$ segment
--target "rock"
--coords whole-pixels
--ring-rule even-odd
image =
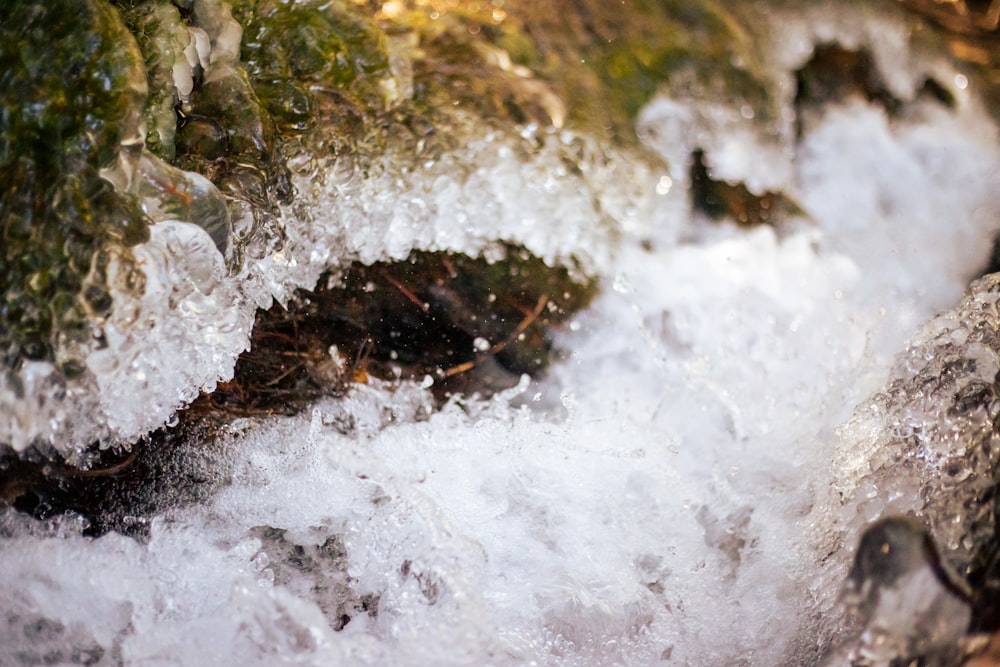
[[[851,616],[855,617],[856,629],[825,665],[890,665],[919,660],[922,665],[943,667],[954,663],[958,656],[958,641],[968,630],[972,609],[969,595],[954,575],[945,569],[930,535],[920,522],[908,517],[890,516],[870,524],[861,537],[849,578],[846,597]]]
[[[15,2],[5,9],[7,16],[0,30],[0,66],[6,74],[0,83],[0,177],[6,185],[0,199],[0,234],[4,240],[0,262],[0,285],[4,286],[0,310],[0,360],[7,373],[16,369],[25,360],[53,361],[69,376],[83,371],[76,348],[86,343],[103,313],[88,306],[86,295],[108,292],[104,273],[109,252],[120,255],[128,268],[128,249],[148,238],[147,221],[134,200],[115,192],[98,171],[114,162],[121,148],[142,143],[142,111],[147,89],[140,51],[115,10],[103,0],[61,0],[51,3]]]

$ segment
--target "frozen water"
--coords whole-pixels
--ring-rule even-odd
[[[948,421],[954,390],[993,379],[1000,364],[992,340],[968,345],[984,312],[995,319],[995,279],[984,279],[959,307],[926,325],[896,364],[888,391],[880,392],[895,358],[920,323],[953,306],[987,255],[995,227],[1000,147],[987,115],[956,89],[954,111],[914,97],[911,82],[933,69],[953,81],[947,66],[911,55],[901,27],[885,16],[830,14],[782,25],[775,75],[789,80],[817,40],[868,45],[908,112],[896,117],[861,99],[829,106],[797,140],[789,128],[761,136],[740,110],[726,109],[721,125],[705,122],[693,100],[656,98],[640,114],[641,137],[666,166],[630,150],[613,151],[572,133],[538,128],[502,132],[469,122],[470,142],[415,170],[308,164],[296,169],[305,204],[282,213],[287,234],[280,248],[253,248],[238,281],[226,279],[208,233],[184,223],[162,223],[142,252],[150,285],[141,304],[116,304],[116,316],[176,311],[166,325],[112,329],[108,352],[91,360],[125,409],[112,423],[122,433],[145,431],[177,398],[156,387],[209,384],[230,367],[251,307],[315,280],[324,267],[356,259],[402,258],[414,247],[490,253],[497,238],[518,242],[553,262],[573,255],[602,280],[603,292],[558,338],[569,357],[541,381],[528,381],[490,400],[457,399],[435,412],[427,388],[412,383],[355,385],[342,399],[323,399],[302,417],[241,420],[206,442],[187,443],[226,471],[211,498],[186,504],[182,477],[158,492],[177,501],[153,520],[144,543],[111,534],[92,540],[70,516],[45,525],[7,511],[0,519],[0,663],[89,662],[96,664],[598,665],[812,665],[841,640],[837,600],[857,528],[889,509],[924,512],[947,557],[960,561],[977,535],[942,532],[952,509],[940,480],[960,437],[986,430],[984,414],[973,407]],[[711,225],[689,209],[685,166],[695,126],[712,169],[758,190],[780,186],[805,212],[777,229]],[[964,369],[916,404],[923,382],[941,376],[942,348]],[[210,326],[227,341],[209,347],[184,337]],[[918,449],[896,477],[901,440]],[[157,357],[138,353],[169,339],[179,342]],[[866,32],[866,19],[888,29]]]
[[[39,440],[73,461],[85,460],[84,448],[99,439],[103,446],[128,444],[162,423],[199,393],[232,376],[235,359],[247,346],[254,309],[288,300],[297,287],[312,288],[323,272],[356,261],[401,260],[415,250],[448,250],[502,258],[504,241],[523,245],[550,264],[575,262],[583,271],[594,272],[611,261],[616,233],[639,222],[676,227],[680,220],[661,207],[653,189],[660,176],[647,162],[576,133],[532,126],[498,129],[483,120],[458,115],[451,130],[465,141],[461,150],[402,156],[392,145],[382,154],[361,159],[348,155],[323,160],[299,155],[290,161],[297,201],[279,210],[274,234],[248,240],[240,238],[241,230],[253,225],[249,210],[233,221],[239,256],[234,270],[204,286],[197,275],[187,279],[181,255],[174,248],[163,252],[161,237],[179,234],[178,222],[195,223],[208,230],[219,249],[227,249],[229,218],[217,189],[199,175],[182,173],[145,153],[104,173],[119,189],[135,194],[155,221],[153,239],[136,250],[140,257],[165,255],[154,266],[172,277],[146,276],[151,285],[176,285],[174,294],[145,298],[117,320],[129,318],[159,324],[115,333],[142,340],[142,363],[152,368],[177,366],[178,359],[198,359],[198,368],[165,373],[138,395],[123,389],[135,382],[127,363],[96,365],[89,362],[110,356],[98,349],[90,356],[84,378],[67,384],[50,365],[38,364],[37,371],[10,382],[0,376],[0,439],[21,452]],[[200,255],[191,263],[221,263],[210,246],[194,243],[184,251]],[[185,298],[200,302],[207,330],[186,314]],[[164,186],[178,181],[185,186],[180,196],[164,194]],[[115,307],[125,307],[132,297],[118,293]],[[214,317],[223,323],[224,332],[209,325]],[[679,187],[670,200],[684,201]],[[218,28],[229,35],[229,19]],[[166,222],[171,231],[155,231]]]
[[[280,248],[248,248],[248,254],[261,257],[247,266],[245,279],[262,303],[286,299],[294,286],[312,286],[326,267],[388,259],[403,260],[414,250],[456,250],[474,255],[503,256],[499,240],[523,245],[550,263],[575,259],[589,272],[609,262],[616,226],[638,215],[639,207],[650,206],[650,192],[655,180],[651,168],[614,149],[602,147],[588,137],[549,128],[495,129],[476,120],[456,118],[455,133],[468,137],[461,151],[446,153],[400,169],[397,162],[414,159],[389,153],[370,164],[360,164],[350,157],[293,164],[295,189],[309,204],[283,210],[284,237]]]
[[[162,399],[162,386],[191,387],[181,400],[193,400],[198,388],[213,389],[217,376],[217,369],[234,364],[233,340],[243,342],[252,323],[245,309],[239,307],[240,295],[226,279],[222,258],[206,231],[192,224],[180,222],[161,222],[153,227],[150,241],[136,251],[137,260],[144,269],[146,280],[144,293],[140,299],[126,299],[119,294],[110,320],[104,325],[107,345],[91,354],[87,362],[99,382],[103,412],[108,415],[108,427],[115,433],[127,434],[147,431],[164,422],[176,406],[171,401]],[[120,405],[142,405],[144,410],[122,411]],[[170,318],[157,317],[165,310],[174,313]],[[151,346],[159,346],[158,355],[149,355]]]
[[[926,323],[904,354],[898,360],[887,387],[862,405],[844,427],[836,458],[837,470],[836,487],[841,495],[863,500],[855,521],[868,520],[885,512],[919,512],[932,523],[948,558],[961,567],[967,566],[973,551],[992,537],[993,523],[988,505],[980,500],[991,487],[997,447],[994,423],[1000,410],[995,386],[998,370],[998,342],[995,335],[998,291],[996,273],[974,282],[967,297],[956,308]]]
[[[915,659],[919,655],[921,664],[934,665],[956,664],[958,641],[968,630],[971,615],[970,600],[954,576],[943,567],[929,534],[919,521],[906,517],[891,517],[872,523],[861,537],[850,576],[848,597],[851,609],[856,614],[857,642],[845,643],[843,654],[831,656],[826,664],[843,664],[848,661],[887,666],[901,657]]]
[[[236,286],[227,278],[223,260],[207,231],[188,222],[167,219],[152,226],[150,240],[134,250],[136,262],[145,275],[142,295],[114,291],[114,311],[105,324],[102,341],[86,354],[88,371],[80,381],[67,382],[54,373],[52,365],[41,361],[27,364],[18,382],[0,381],[0,430],[16,449],[23,449],[35,442],[35,435],[50,439],[70,461],[85,462],[83,447],[100,438],[112,443],[132,439],[165,423],[180,404],[191,401],[201,388],[211,390],[219,379],[230,377],[237,356],[245,347],[253,316]],[[121,281],[119,263],[114,259],[108,270],[110,282]]]

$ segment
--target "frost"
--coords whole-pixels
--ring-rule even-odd
[[[403,260],[414,250],[450,250],[475,255],[495,253],[499,240],[520,244],[550,263],[579,259],[588,272],[609,259],[616,221],[625,219],[627,206],[651,206],[650,192],[653,176],[645,164],[633,164],[627,156],[602,148],[586,137],[532,127],[522,135],[472,125],[458,131],[471,136],[462,150],[400,173],[391,152],[379,163],[368,166],[369,176],[349,158],[308,165],[294,177],[295,188],[310,205],[282,211],[285,237],[279,251],[249,248],[246,253],[263,257],[247,267],[247,279],[261,287],[263,302],[271,297],[286,300],[290,286],[311,286],[325,267],[342,265],[355,260],[368,264],[383,259]],[[577,169],[566,169],[570,161]]]

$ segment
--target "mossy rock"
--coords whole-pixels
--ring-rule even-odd
[[[148,239],[147,221],[134,202],[116,193],[98,171],[112,164],[122,146],[142,146],[141,118],[146,92],[146,81],[140,51],[114,8],[102,0],[55,0],[48,3],[17,1],[7,4],[0,33],[0,176],[5,186],[0,198],[0,229],[5,251],[0,255],[0,284],[4,286],[0,310],[0,346],[4,366],[15,369],[22,359],[57,361],[68,376],[82,371],[82,359],[70,353],[91,336],[89,324],[106,312],[108,302],[103,273],[111,254],[118,254],[127,263],[126,248]]]
[[[345,2],[301,2],[294,5],[259,1],[234,2],[234,16],[244,28],[241,50],[241,60],[257,95],[281,128],[288,130],[304,129],[321,106],[316,101],[316,95],[332,90],[348,93],[362,105],[377,109],[381,106],[377,80],[388,71],[388,58],[380,28],[355,5]]]
[[[633,122],[639,110],[661,89],[721,99],[737,106],[748,104],[764,122],[775,119],[778,111],[760,56],[747,12],[707,0],[637,0],[626,7],[597,0],[557,0],[541,3],[524,0],[509,0],[500,7],[485,5],[429,20],[426,10],[420,18],[404,18],[421,32],[428,60],[423,83],[445,76],[452,78],[452,89],[469,103],[494,115],[509,117],[503,110],[513,108],[516,122],[527,74],[546,84],[565,105],[567,126],[625,143],[635,142]],[[490,64],[493,89],[483,91],[485,62],[498,56],[482,49],[482,43],[499,48],[503,62]],[[520,111],[526,122],[546,122],[550,119],[531,114]],[[449,67],[437,68],[434,63],[448,63]]]

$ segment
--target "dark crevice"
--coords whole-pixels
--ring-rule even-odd
[[[731,219],[741,226],[750,227],[766,224],[775,224],[787,215],[799,212],[798,208],[782,194],[768,191],[761,195],[755,195],[742,183],[733,184],[723,181],[714,180],[706,163],[704,151],[698,149],[693,152],[690,171],[691,185],[690,191],[693,207],[716,221],[726,218]]]
[[[85,470],[72,466],[51,453],[0,451],[0,503],[42,520],[69,512],[86,518],[88,536],[113,531],[139,538],[147,536],[149,519],[174,507],[203,501],[228,481],[228,461],[215,437],[234,419],[247,416],[295,415],[321,396],[340,395],[352,385],[376,378],[389,381],[433,379],[433,397],[441,403],[455,393],[486,396],[516,384],[523,373],[538,377],[558,355],[551,338],[552,330],[591,301],[597,284],[564,267],[551,267],[518,246],[505,246],[505,257],[495,262],[449,253],[414,252],[406,261],[353,265],[341,273],[324,275],[316,289],[299,291],[288,304],[258,312],[250,349],[239,358],[233,378],[180,412],[175,426],[163,428],[136,443],[130,451],[95,451]]]
[[[85,519],[84,535],[97,536],[112,531],[140,539],[148,536],[149,520],[155,515],[173,507],[202,501],[228,480],[223,458],[215,456],[216,449],[206,435],[209,431],[209,420],[203,419],[198,424],[185,422],[173,429],[163,428],[132,447],[131,451],[102,451],[92,459],[90,468],[81,470],[53,456],[46,461],[26,460],[7,450],[0,457],[0,507],[9,506],[41,521],[67,514],[76,514]]]
[[[927,77],[924,81],[917,93],[917,99],[925,98],[934,100],[949,109],[954,109],[956,106],[956,101],[952,93],[946,89],[943,85],[933,78]]]
[[[994,239],[990,256],[986,267],[981,272],[979,277],[1000,271],[1000,234],[997,234]]]
[[[506,258],[496,262],[449,253],[416,252],[403,262],[380,262],[369,266],[354,264],[341,274],[324,276],[315,290],[299,291],[286,307],[278,305],[258,314],[250,350],[239,359],[234,378],[193,407],[247,414],[297,411],[306,402],[372,376],[385,380],[433,378],[435,396],[442,400],[455,393],[488,395],[516,384],[521,374],[538,375],[551,363],[554,353],[549,330],[590,302],[596,288],[592,281],[576,279],[568,268],[548,266],[519,247],[506,247]]]
[[[866,50],[849,50],[835,43],[816,46],[811,59],[796,74],[797,89],[794,104],[798,116],[806,111],[842,101],[855,95],[884,107],[889,115],[896,115],[902,106],[902,102],[889,91],[870,53]]]

